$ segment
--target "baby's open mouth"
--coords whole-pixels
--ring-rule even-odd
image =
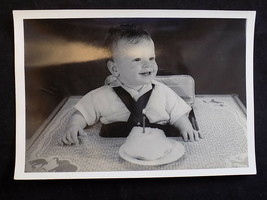
[[[140,75],[147,76],[151,75],[153,73],[150,71],[146,72],[139,73]]]

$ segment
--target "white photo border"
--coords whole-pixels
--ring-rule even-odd
[[[125,10],[17,10],[13,11],[14,23],[15,58],[15,71],[16,115],[16,161],[14,179],[20,180],[31,179],[85,179],[120,178],[146,178],[169,177],[213,176],[236,175],[248,175],[256,174],[255,150],[254,131],[254,105],[253,64],[254,30],[255,23],[256,11],[230,11],[208,10],[130,10]],[[61,172],[53,173],[25,173],[26,142],[25,123],[26,125],[25,110],[26,105],[25,98],[24,47],[24,30],[23,19],[62,19],[66,18],[70,19],[81,18],[166,18],[217,18],[242,19],[246,19],[246,87],[247,109],[247,122],[248,142],[248,168],[231,168],[209,169],[171,170],[149,171],[120,171],[98,172],[70,172],[66,173]]]

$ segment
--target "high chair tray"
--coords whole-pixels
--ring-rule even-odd
[[[204,169],[215,168],[239,168],[248,167],[247,133],[246,124],[246,112],[245,108],[236,95],[196,95],[193,107],[198,126],[204,138],[195,142],[184,142],[179,136],[170,138],[181,143],[185,149],[184,155],[178,160],[163,165],[147,166],[134,164],[123,159],[119,155],[119,149],[124,143],[126,138],[104,138],[99,136],[99,132],[102,124],[98,123],[91,127],[86,129],[87,135],[80,138],[82,144],[75,146],[60,146],[58,143],[61,136],[64,132],[69,119],[74,111],[73,107],[81,97],[79,96],[73,96],[63,100],[61,104],[56,109],[30,140],[26,141],[27,145],[25,168],[25,172],[85,172],[108,171],[154,170]]]

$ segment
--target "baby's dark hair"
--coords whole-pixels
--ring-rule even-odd
[[[125,25],[121,25],[115,26],[109,29],[108,33],[106,35],[104,44],[108,51],[111,51],[114,44],[116,44],[119,40],[124,39],[128,41],[130,43],[136,44],[137,43],[141,40],[144,39],[151,39],[151,38],[148,32],[144,30],[141,26],[132,24],[123,24]]]

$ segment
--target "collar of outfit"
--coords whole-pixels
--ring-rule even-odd
[[[140,97],[147,92],[152,89],[152,84],[158,84],[154,80],[150,83],[142,86],[140,90],[138,91],[134,89],[130,88],[126,86],[115,77],[108,77],[114,81],[111,82],[107,84],[111,86],[112,87],[118,87],[120,86],[129,93],[134,100],[137,101],[139,98]]]

